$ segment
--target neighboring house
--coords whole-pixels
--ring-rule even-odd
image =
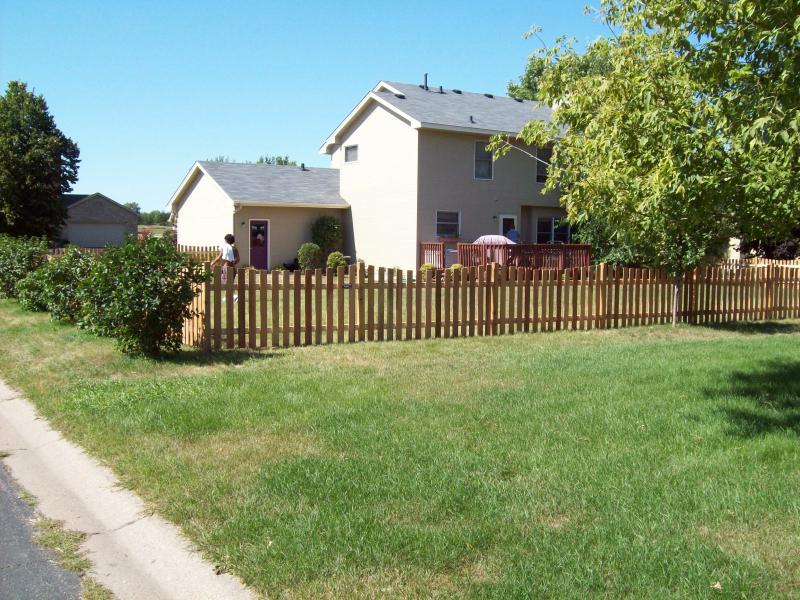
[[[137,235],[138,218],[136,213],[100,193],[92,194],[62,194],[62,201],[67,211],[67,217],[60,236],[64,241],[77,246],[92,248],[99,248],[109,245],[121,245],[128,234]]]
[[[530,119],[550,120],[551,110],[537,102],[423,85],[381,82],[370,91],[326,140],[319,152],[330,155],[332,169],[309,169],[327,182],[329,189],[314,188],[314,202],[295,192],[294,186],[304,178],[299,168],[197,162],[170,202],[177,219],[178,241],[182,244],[217,244],[233,219],[238,243],[244,248],[240,233],[247,218],[231,216],[247,208],[248,219],[270,220],[272,230],[292,214],[291,222],[312,220],[298,216],[297,209],[324,204],[340,211],[344,223],[346,253],[373,265],[413,269],[418,263],[419,243],[437,240],[471,242],[484,234],[504,234],[514,227],[523,242],[545,243],[570,241],[569,226],[559,226],[564,213],[556,193],[542,195],[547,169],[534,156],[549,162],[549,150],[522,146],[495,163],[485,146],[493,134],[517,134]],[[282,257],[310,238],[309,226],[306,231],[292,230],[292,243],[278,246]],[[216,182],[219,177],[212,169],[227,176],[225,183]],[[204,185],[204,190],[195,193],[191,186]],[[285,173],[293,173],[281,180],[272,180]],[[285,206],[280,216],[272,211]],[[270,257],[270,267],[280,262]],[[270,244],[277,243],[274,232]]]
[[[293,261],[301,244],[310,241],[311,224],[321,215],[332,215],[341,218],[341,212],[349,206],[339,195],[339,173],[334,169],[202,161],[195,163],[171,199],[170,204],[177,227],[177,243],[187,245],[220,245],[225,234],[234,233],[243,264],[261,268],[269,268]]]

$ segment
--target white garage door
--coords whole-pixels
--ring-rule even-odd
[[[94,248],[99,248],[108,245],[119,245],[123,243],[127,230],[124,225],[116,224],[69,224],[67,228],[67,240],[72,244],[83,247]]]

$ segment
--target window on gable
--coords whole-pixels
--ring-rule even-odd
[[[487,149],[487,143],[483,142],[476,142],[475,147],[475,179],[490,180],[493,178],[493,164],[491,151]]]
[[[436,236],[438,237],[455,238],[460,236],[460,213],[456,211],[436,211]]]
[[[350,146],[346,146],[344,150],[345,152],[345,162],[354,162],[358,160],[358,145],[352,145]]]
[[[539,183],[545,183],[547,180],[547,170],[552,158],[552,148],[537,148],[537,154],[536,181]]]

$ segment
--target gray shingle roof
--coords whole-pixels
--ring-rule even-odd
[[[339,194],[339,169],[323,168],[302,168],[298,166],[285,166],[258,164],[228,163],[209,161],[200,161],[199,165],[210,175],[232,200],[240,202],[272,204],[307,204],[339,206],[348,205]]]
[[[64,207],[68,208],[74,204],[84,199],[90,195],[88,194],[62,194],[61,199]]]
[[[548,106],[529,100],[519,101],[509,97],[496,95],[489,97],[482,93],[461,92],[457,93],[450,89],[443,89],[443,93],[439,93],[439,86],[430,86],[426,91],[416,84],[392,82],[384,82],[399,91],[406,98],[400,98],[390,91],[373,92],[382,99],[411,117],[424,124],[485,130],[489,132],[499,132],[518,133],[529,120],[539,120],[550,121],[552,112]]]

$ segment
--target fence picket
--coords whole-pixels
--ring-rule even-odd
[[[348,342],[356,342],[356,276],[358,267],[356,265],[352,265],[349,270],[348,283],[348,320],[347,324],[348,336]]]
[[[282,321],[282,343],[283,347],[288,347],[290,344],[290,271],[282,271],[282,298],[283,302]]]
[[[235,269],[231,267],[225,267],[226,275],[225,293],[226,311],[226,348],[230,349],[234,347],[234,279]]]
[[[384,309],[385,285],[385,268],[381,267],[378,270],[377,286],[376,290],[378,299],[377,304],[377,341],[383,341],[385,335],[384,328],[385,324]]]
[[[336,338],[338,343],[345,343],[345,286],[346,268],[343,266],[338,266],[336,270],[336,313],[337,317],[336,326]]]
[[[432,336],[432,288],[432,270],[426,270],[424,277],[425,301],[425,319],[424,324],[425,338],[429,340]]]
[[[257,339],[256,335],[258,330],[257,325],[256,311],[257,305],[256,300],[257,296],[256,281],[256,270],[250,269],[246,271],[248,276],[247,303],[249,304],[248,308],[248,347],[253,350],[257,347],[256,343]]]
[[[216,267],[213,274],[213,317],[214,321],[213,330],[213,346],[215,350],[220,350],[222,346],[222,334],[221,330],[222,318],[221,306],[222,302],[221,295],[221,274],[222,268]]]
[[[272,320],[271,324],[272,328],[272,332],[271,341],[272,347],[278,347],[280,342],[279,311],[280,302],[279,301],[280,279],[278,271],[272,271],[270,275],[271,287],[272,285],[271,294],[272,305],[271,308]]]
[[[366,299],[367,303],[366,310],[367,315],[366,320],[366,325],[367,329],[366,336],[368,341],[374,341],[375,314],[374,311],[375,290],[374,288],[375,282],[374,278],[375,274],[373,265],[366,268]]]
[[[408,340],[412,339],[413,324],[414,280],[413,281],[414,273],[412,270],[408,270],[406,274],[406,284],[405,288],[406,294],[406,316],[405,339]]]
[[[334,308],[333,310],[334,288],[333,284],[334,276],[334,270],[330,267],[326,269],[325,276],[325,288],[326,286],[325,303],[326,307],[325,314],[325,326],[326,332],[325,341],[327,345],[333,343],[334,323]]]
[[[443,307],[444,311],[443,334],[444,338],[450,338],[451,334],[451,307],[450,303],[451,295],[451,278],[453,272],[448,269],[443,272]]]
[[[323,327],[322,310],[322,269],[316,268],[310,281],[307,273],[307,284],[313,288],[312,290],[314,298],[314,316],[313,339],[313,343],[319,345],[322,341],[322,331]],[[309,322],[306,327],[310,326]]]

